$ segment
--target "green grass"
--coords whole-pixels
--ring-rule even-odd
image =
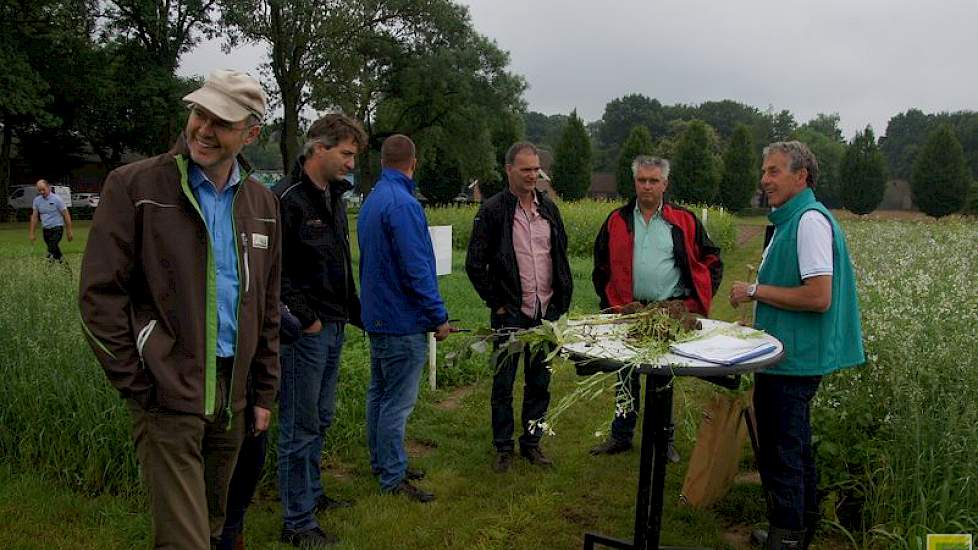
[[[978,389],[974,321],[978,306],[973,277],[978,268],[973,250],[978,234],[974,221],[955,219],[938,223],[845,221],[858,276],[869,365],[826,378],[816,402],[815,425],[823,487],[830,493],[825,510],[860,548],[920,548],[925,533],[978,531],[977,411],[973,397]],[[345,541],[337,548],[580,548],[583,533],[592,530],[626,539],[631,530],[638,452],[594,459],[586,453],[611,419],[613,391],[576,404],[559,419],[543,446],[558,464],[552,472],[537,471],[521,460],[510,474],[492,475],[488,400],[490,371],[484,356],[439,369],[439,390],[424,389],[407,431],[413,448],[426,450],[412,460],[430,473],[422,484],[439,498],[425,507],[379,494],[368,469],[363,430],[363,397],[368,379],[366,342],[361,332],[347,331],[335,423],[328,436],[328,492],[358,501],[355,508],[321,516],[322,523]],[[150,534],[149,519],[138,479],[125,411],[81,338],[75,301],[77,268],[88,225],[80,222],[74,243],[64,243],[71,270],[43,262],[44,244],[28,242],[26,223],[0,227],[0,460],[0,548],[128,548],[145,546]],[[690,510],[676,505],[686,462],[668,468],[663,544],[736,548],[721,537],[731,524],[746,528],[764,520],[763,498],[757,485],[738,485],[711,511]],[[455,250],[454,273],[439,281],[451,315],[468,328],[485,327],[489,316],[462,272],[464,251]],[[726,301],[732,281],[748,279],[746,263],[758,264],[762,232],[741,247],[724,249],[725,277],[714,303],[713,316],[731,321],[741,317]],[[684,460],[691,453],[701,400],[714,390],[700,381],[680,380],[676,392],[677,443]],[[257,548],[275,548],[281,519],[274,484],[268,477],[250,514],[247,534]],[[590,258],[573,258],[575,278],[574,312],[593,312],[597,304],[590,281]],[[559,371],[553,379],[554,401],[574,390],[579,379],[571,372]],[[441,358],[465,344],[457,336],[438,349]],[[458,211],[438,214],[457,224],[471,223]],[[764,217],[737,219],[739,225],[761,227]],[[459,403],[446,408],[446,398]]]
[[[489,468],[493,455],[488,415],[489,367],[483,355],[439,371],[439,390],[424,388],[407,436],[427,453],[412,460],[430,473],[423,486],[437,494],[438,501],[426,507],[378,494],[374,478],[369,474],[363,432],[363,396],[368,379],[366,342],[361,332],[349,330],[343,356],[336,422],[328,435],[328,491],[357,501],[356,507],[320,518],[345,541],[339,548],[579,548],[584,531],[593,530],[625,538],[631,530],[638,451],[615,457],[593,458],[586,451],[599,441],[594,432],[606,431],[613,409],[612,392],[576,405],[555,424],[557,435],[546,440],[545,447],[558,464],[552,472],[539,471],[520,461],[508,475],[493,475]],[[71,271],[43,262],[43,245],[29,245],[24,224],[0,227],[0,319],[6,328],[0,336],[0,447],[4,457],[0,474],[0,548],[121,548],[145,545],[150,530],[129,435],[126,414],[80,335],[75,299],[77,270],[88,223],[76,223],[76,241],[65,246]],[[674,507],[684,473],[682,466],[669,469],[663,542],[727,547],[718,539],[724,522],[715,514]],[[463,272],[464,252],[455,251],[454,273],[439,281],[450,312],[464,327],[485,327],[489,313],[476,296]],[[248,536],[262,547],[274,548],[281,519],[272,476],[267,477],[249,517]],[[598,305],[590,283],[590,258],[573,258],[576,312],[593,312]],[[552,387],[555,399],[573,390],[579,380],[572,372],[557,372]],[[694,381],[678,392],[692,403],[709,388]],[[438,404],[460,387],[466,392],[456,408],[446,409]],[[693,439],[688,432],[678,439],[681,452],[688,457]],[[439,348],[440,357],[465,343],[457,340]],[[677,411],[682,416],[683,397],[677,397]]]

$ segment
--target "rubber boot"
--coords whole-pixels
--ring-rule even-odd
[[[766,550],[800,550],[806,531],[802,530],[789,530],[775,527],[771,527],[768,534]]]

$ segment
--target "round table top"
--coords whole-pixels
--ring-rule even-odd
[[[780,361],[784,353],[783,344],[776,338],[762,331],[732,323],[708,319],[701,319],[702,329],[697,330],[695,340],[721,334],[773,345],[772,351],[743,362],[727,365],[677,355],[671,352],[652,358],[647,358],[638,363],[636,373],[704,377],[725,376],[759,371],[774,365]],[[623,337],[627,324],[589,324],[579,320],[569,321],[569,325],[583,325],[584,339],[564,346],[564,350],[578,365],[579,374],[589,374],[600,371],[615,372],[642,352],[628,344]]]

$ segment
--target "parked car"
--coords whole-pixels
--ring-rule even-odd
[[[18,209],[31,209],[33,206],[33,200],[37,193],[35,185],[25,185],[12,188],[8,200],[8,204],[11,208]],[[66,186],[53,185],[50,190],[61,198],[66,207],[72,207],[73,205],[70,187]]]
[[[80,193],[72,193],[71,197],[72,199],[72,206],[77,207],[83,207],[96,208],[100,201],[100,196],[98,193],[82,192]]]

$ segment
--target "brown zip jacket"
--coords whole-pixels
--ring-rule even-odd
[[[115,169],[107,178],[93,221],[81,267],[79,299],[84,331],[111,384],[125,397],[133,398],[144,407],[211,416],[223,407],[236,412],[246,407],[246,385],[250,373],[257,406],[272,409],[279,383],[279,305],[281,240],[278,202],[274,194],[248,175],[251,168],[239,157],[243,179],[232,202],[238,257],[239,293],[237,336],[230,400],[218,395],[216,356],[217,327],[216,270],[206,226],[188,180],[189,153],[183,136],[170,152]]]

